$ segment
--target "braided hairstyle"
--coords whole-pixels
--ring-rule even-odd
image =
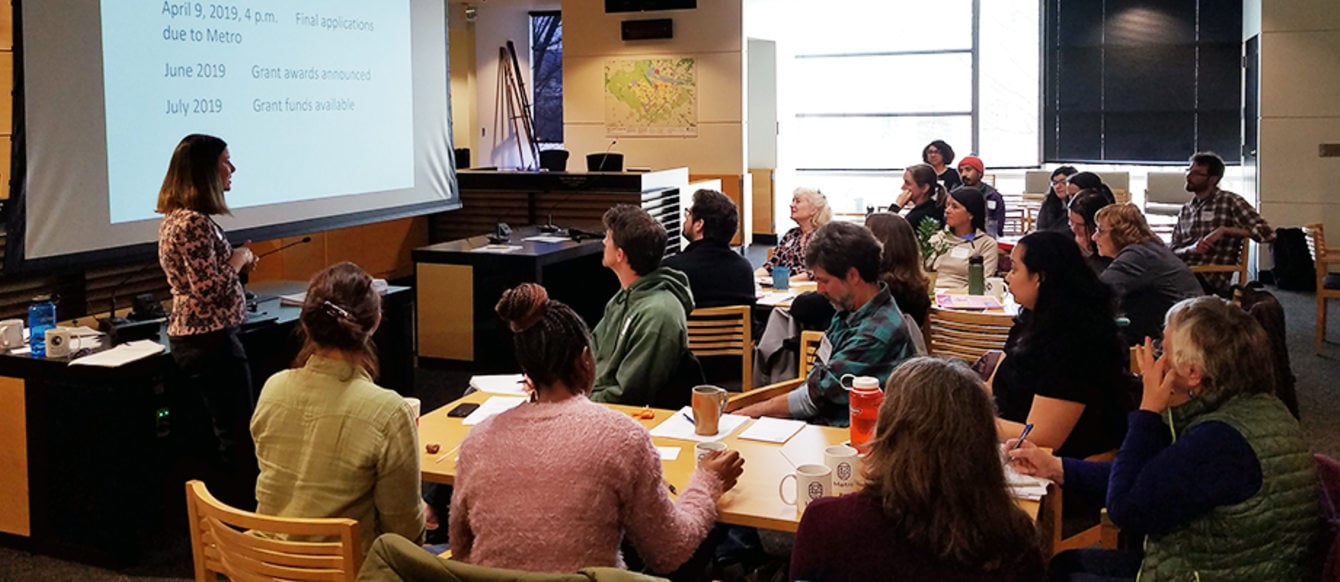
[[[513,333],[514,350],[519,366],[539,390],[561,381],[573,394],[589,394],[595,379],[595,364],[591,349],[592,341],[590,333],[584,321],[566,304],[550,299],[544,287],[533,283],[525,283],[504,292],[495,309]]]
[[[300,317],[303,346],[294,362],[294,367],[300,367],[319,349],[335,349],[358,356],[359,364],[375,379],[379,372],[378,358],[371,337],[380,322],[381,312],[381,300],[372,283],[372,278],[358,266],[350,262],[341,262],[325,269],[313,277],[309,284]]]

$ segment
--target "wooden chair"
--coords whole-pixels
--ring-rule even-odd
[[[687,320],[689,349],[698,358],[713,356],[739,356],[742,361],[741,391],[749,391],[753,386],[753,348],[751,315],[753,307],[746,305],[694,309]]]
[[[186,482],[186,490],[195,573],[197,582],[214,581],[219,573],[234,581],[293,580],[351,581],[355,579],[363,559],[357,521],[349,518],[281,518],[242,511],[223,504],[211,495],[200,480]],[[317,539],[333,539],[337,541],[290,541],[257,536],[257,532]]]
[[[797,378],[776,383],[733,395],[728,400],[726,411],[732,412],[756,403],[763,402],[780,395],[787,394],[805,382],[814,361],[817,357],[817,352],[823,338],[823,333],[818,331],[803,331],[800,339],[799,374]]]
[[[1323,224],[1308,224],[1304,228],[1308,235],[1309,248],[1314,260],[1316,276],[1316,324],[1315,347],[1316,353],[1321,354],[1324,340],[1327,316],[1327,301],[1331,299],[1340,298],[1340,288],[1336,288],[1333,282],[1332,288],[1327,288],[1326,281],[1331,265],[1340,264],[1340,248],[1328,248],[1326,244]]]
[[[1242,241],[1242,248],[1240,252],[1238,263],[1231,265],[1199,265],[1191,266],[1190,269],[1193,273],[1237,273],[1237,284],[1244,285],[1248,282],[1248,263],[1249,251],[1251,239],[1244,237]]]
[[[1053,485],[1049,487],[1039,514],[1038,522],[1044,533],[1044,541],[1050,546],[1051,556],[1066,550],[1085,548],[1099,543],[1106,549],[1115,549],[1118,532],[1108,519],[1105,510],[1100,519],[1100,523],[1068,537],[1063,537],[1063,522],[1062,517],[1063,497],[1062,488]],[[1111,461],[1115,456],[1115,450],[1085,458],[1086,461]]]
[[[1010,330],[1014,323],[1012,317],[1003,313],[981,313],[942,309],[932,306],[928,320],[928,349],[931,356],[954,357],[971,364],[988,350],[997,349],[1003,350]]]

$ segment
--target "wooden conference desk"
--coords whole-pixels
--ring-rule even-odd
[[[186,426],[179,373],[168,352],[113,368],[68,366],[68,359],[37,358],[0,352],[0,543],[69,559],[119,567],[135,564],[186,534],[184,493],[177,464],[189,454],[184,435],[199,427]],[[258,309],[267,315],[242,329],[240,336],[249,358],[254,386],[258,391],[271,374],[289,366],[298,348],[294,331],[300,308],[280,305],[277,295],[304,291],[306,282],[266,282],[249,286],[262,298]],[[408,287],[392,287],[384,298],[382,323],[374,338],[382,367],[381,385],[413,396],[413,334],[414,295]],[[165,333],[156,339],[167,345]]]
[[[740,439],[736,437],[754,421],[750,420],[722,441],[731,449],[739,452],[745,460],[744,471],[736,486],[719,500],[719,522],[794,533],[800,519],[795,507],[782,503],[778,495],[778,486],[783,476],[793,471],[789,462],[823,464],[823,448],[848,441],[849,433],[847,429],[808,425],[783,445]],[[458,404],[468,402],[480,403],[495,395],[475,392],[423,416],[419,423],[420,444],[437,443],[442,447],[435,455],[421,450],[422,479],[426,482],[450,484],[455,481],[457,449],[469,431],[460,418],[449,418],[446,413]],[[681,491],[686,486],[695,464],[693,441],[653,437],[656,446],[682,448],[677,459],[663,462],[665,479]],[[673,412],[657,409],[655,419],[638,421],[649,430],[666,420]],[[1037,519],[1040,503],[1035,501],[1019,500],[1018,504],[1033,518]],[[641,408],[613,405],[614,409],[632,413]]]

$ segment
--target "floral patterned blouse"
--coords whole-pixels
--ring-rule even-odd
[[[222,228],[207,215],[192,210],[178,209],[167,213],[159,227],[159,261],[171,288],[173,304],[168,326],[168,335],[177,337],[196,335],[242,325],[246,318],[244,292],[237,273],[228,263],[233,250]]]
[[[791,268],[792,276],[801,275],[810,275],[805,263],[805,251],[815,231],[804,235],[799,227],[794,227],[785,233],[779,242],[771,259],[764,263],[763,268],[770,270],[777,266],[785,266]]]

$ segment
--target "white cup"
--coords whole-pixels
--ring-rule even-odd
[[[411,397],[403,397],[404,401],[409,405],[412,411],[413,417],[417,423],[418,420],[421,415],[421,401],[419,398]]]
[[[832,472],[832,495],[839,496],[855,492],[859,489],[857,483],[859,463],[858,451],[854,448],[844,445],[836,445],[825,448],[825,464]]]
[[[19,319],[0,320],[0,349],[14,349],[24,346],[23,337],[24,322]]]
[[[999,277],[990,277],[985,279],[984,284],[984,291],[985,295],[993,296],[999,301],[1003,301],[1003,297],[1007,289],[1004,279]]]
[[[698,442],[694,447],[695,455],[695,467],[700,466],[704,458],[713,452],[725,452],[728,448],[724,443],[717,441]]]
[[[797,467],[794,473],[785,475],[779,483],[779,496],[784,504],[796,505],[798,512],[803,513],[811,501],[832,494],[832,472],[826,465],[810,464],[804,464]],[[787,478],[794,479],[796,484],[795,497],[789,501],[785,495]]]
[[[78,350],[79,338],[74,336],[71,328],[65,327],[56,327],[45,330],[45,343],[46,357],[53,358],[67,357],[73,352]]]

